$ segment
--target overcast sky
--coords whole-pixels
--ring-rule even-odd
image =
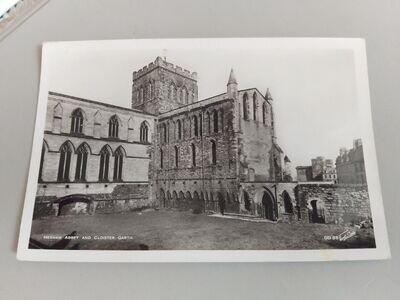
[[[360,137],[361,133],[358,115],[353,54],[351,50],[246,50],[240,49],[202,50],[162,49],[158,50],[104,49],[96,47],[79,48],[73,47],[59,52],[51,66],[49,74],[49,86],[51,91],[113,104],[129,108],[131,100],[132,72],[155,60],[157,56],[166,56],[167,61],[198,73],[199,100],[225,92],[230,68],[234,69],[240,89],[256,87],[263,93],[269,88],[274,100],[275,121],[278,140],[279,144],[292,161],[293,167],[300,165],[310,165],[311,158],[318,156],[335,159],[341,146],[351,147],[353,139]]]

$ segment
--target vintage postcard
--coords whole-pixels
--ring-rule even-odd
[[[48,261],[163,262],[321,261],[383,259],[390,257],[376,157],[370,107],[367,66],[364,41],[360,39],[244,39],[187,39],[57,42],[43,44],[40,90],[30,169],[18,249],[18,259]]]

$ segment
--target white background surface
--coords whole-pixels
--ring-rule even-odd
[[[2,192],[0,214],[0,299],[169,299],[360,299],[397,299],[400,293],[399,248],[399,193],[397,189],[400,145],[399,133],[400,95],[399,75],[400,65],[400,1],[394,1],[217,1],[137,1],[53,0],[0,43],[0,186]],[[15,253],[31,148],[39,82],[40,44],[44,41],[129,38],[226,37],[365,37],[367,44],[372,110],[383,197],[393,259],[386,261],[316,263],[194,264],[119,264],[29,263],[16,261]]]

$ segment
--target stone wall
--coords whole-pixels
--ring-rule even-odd
[[[298,203],[300,207],[301,219],[306,222],[310,221],[310,214],[312,214],[312,201],[316,201],[319,208],[323,210],[325,221],[325,223],[346,224],[355,224],[364,219],[371,216],[369,196],[368,192],[367,185],[356,184],[350,185],[345,185],[306,183],[299,183],[296,189],[296,195]]]
[[[154,207],[155,204],[149,193],[149,187],[148,183],[124,184],[92,184],[85,188],[85,184],[72,184],[69,185],[53,184],[49,186],[45,184],[39,184],[34,211],[34,219],[47,216],[53,216],[69,214],[87,214],[110,213],[127,211],[149,207]],[[68,204],[63,202],[68,199]]]

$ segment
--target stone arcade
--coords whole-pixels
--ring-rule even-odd
[[[147,207],[170,208],[197,212],[218,211],[222,205],[227,213],[244,214],[266,218],[275,221],[308,220],[320,222],[304,215],[305,211],[311,211],[311,216],[318,216],[316,207],[304,200],[310,187],[292,180],[290,172],[290,160],[278,144],[274,124],[273,99],[268,89],[264,96],[255,88],[240,90],[232,69],[227,83],[226,92],[203,100],[198,101],[197,75],[158,57],[155,61],[133,73],[132,98],[132,109],[125,108],[61,94],[50,92],[46,120],[35,209],[35,216],[73,214],[90,214],[131,210]],[[329,214],[331,222],[340,222],[341,218]],[[362,195],[361,199],[368,201],[368,196]],[[332,186],[328,193],[336,193]],[[363,210],[364,215],[369,215],[368,211]]]

